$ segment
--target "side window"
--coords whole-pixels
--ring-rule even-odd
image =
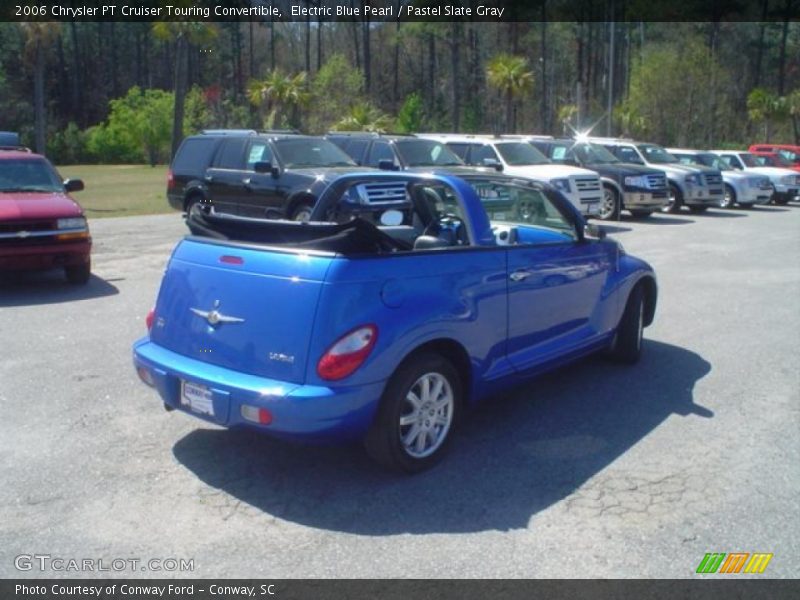
[[[198,170],[207,167],[211,156],[219,138],[207,137],[195,137],[189,138],[183,142],[172,163],[172,168],[175,173],[192,173]]]
[[[451,150],[458,156],[462,159],[466,161],[467,152],[470,145],[463,143],[448,143],[447,146]]]
[[[215,168],[226,169],[239,170],[244,167],[244,153],[247,142],[247,138],[231,138],[224,141],[222,147],[218,153],[214,163]]]
[[[381,160],[389,160],[396,163],[394,153],[389,143],[382,141],[377,141],[373,143],[368,161],[368,166],[377,168]]]
[[[484,159],[491,159],[499,162],[499,159],[494,149],[488,145],[479,145],[477,144],[472,146],[471,159],[471,164],[476,165],[484,165]]]
[[[639,164],[644,163],[638,154],[635,149],[629,147],[621,146],[615,149],[615,154],[621,161],[625,162]]]
[[[519,243],[535,243],[541,236],[536,234],[536,230],[529,227],[554,230],[572,240],[578,239],[571,221],[559,211],[557,207],[545,193],[533,187],[511,183],[488,182],[473,184],[489,217],[490,221],[513,226],[529,226],[519,228]],[[548,237],[547,241],[554,241]]]
[[[736,161],[732,155],[720,155],[720,158],[729,166],[735,168],[740,168]]]
[[[272,152],[267,143],[263,141],[255,141],[250,144],[248,151],[248,155],[246,165],[247,170],[253,171],[256,162],[273,162]]]
[[[363,164],[364,160],[364,155],[368,142],[365,140],[350,140],[344,148],[343,148],[351,158],[359,164]]]

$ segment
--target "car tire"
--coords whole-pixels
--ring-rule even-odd
[[[683,200],[681,191],[675,184],[671,183],[669,185],[669,203],[660,210],[666,213],[676,213],[680,211],[683,205]]]
[[[207,213],[208,209],[203,196],[197,193],[195,193],[188,198],[187,199],[185,205],[185,213],[187,216],[193,211],[202,211]]]
[[[775,205],[787,205],[789,201],[789,195],[784,193],[779,194],[775,193],[773,196],[773,201]]]
[[[644,324],[644,293],[641,285],[636,285],[628,298],[626,306],[607,354],[614,361],[626,364],[635,364],[641,356]]]
[[[701,214],[705,212],[706,212],[709,207],[705,206],[690,206],[689,209],[692,213],[697,214]]]
[[[620,210],[621,210],[619,193],[612,187],[603,185],[603,196],[601,200],[599,211],[597,218],[604,221],[618,220],[620,215]]]
[[[631,210],[630,212],[633,217],[637,219],[643,219],[648,218],[652,215],[652,211],[648,210]]]
[[[723,198],[720,204],[720,208],[730,209],[734,208],[737,201],[736,197],[736,193],[732,186],[725,184]]]
[[[65,267],[64,270],[67,281],[71,284],[76,285],[84,285],[88,283],[91,275],[91,263],[87,261],[87,263],[79,265]]]
[[[441,459],[452,437],[454,426],[459,415],[463,396],[462,383],[457,371],[450,361],[437,354],[425,352],[417,355],[402,364],[391,377],[383,394],[375,418],[365,439],[365,447],[370,457],[381,465],[391,470],[412,473],[420,472],[431,467]]]
[[[290,215],[290,219],[294,221],[306,222],[310,220],[313,208],[312,204],[306,201],[302,201],[293,207]]]

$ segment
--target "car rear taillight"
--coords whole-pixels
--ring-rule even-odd
[[[350,375],[360,367],[368,356],[376,343],[378,331],[376,326],[371,324],[359,327],[349,332],[337,340],[325,353],[321,358],[317,366],[317,373],[323,380],[340,380]]]
[[[154,320],[154,313],[155,309],[151,308],[148,312],[145,319],[146,327],[149,332],[152,328]]]
[[[172,190],[174,188],[174,184],[175,184],[173,171],[170,168],[167,173],[167,186],[168,190]]]

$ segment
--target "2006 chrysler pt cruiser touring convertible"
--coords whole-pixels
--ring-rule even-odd
[[[157,390],[168,410],[177,409],[226,427],[248,426],[279,437],[312,440],[363,439],[370,456],[387,467],[412,472],[428,468],[440,457],[465,406],[542,371],[601,349],[619,362],[636,363],[641,351],[642,329],[653,321],[657,290],[652,267],[591,227],[560,193],[545,184],[499,175],[477,174],[460,178],[438,174],[374,173],[343,175],[323,191],[309,222],[269,221],[193,210],[187,222],[193,234],[178,243],[167,266],[155,307],[147,319],[149,335],[134,343],[134,363],[141,380]]]

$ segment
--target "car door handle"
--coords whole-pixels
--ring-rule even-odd
[[[249,186],[251,183],[251,178],[248,177],[248,178],[243,179],[242,182],[245,186]]]
[[[209,183],[213,182],[214,178],[212,177],[214,176],[208,175],[205,176],[205,181]]]
[[[511,273],[509,277],[512,281],[517,282],[525,280],[533,274],[531,271],[523,270],[519,270]]]

